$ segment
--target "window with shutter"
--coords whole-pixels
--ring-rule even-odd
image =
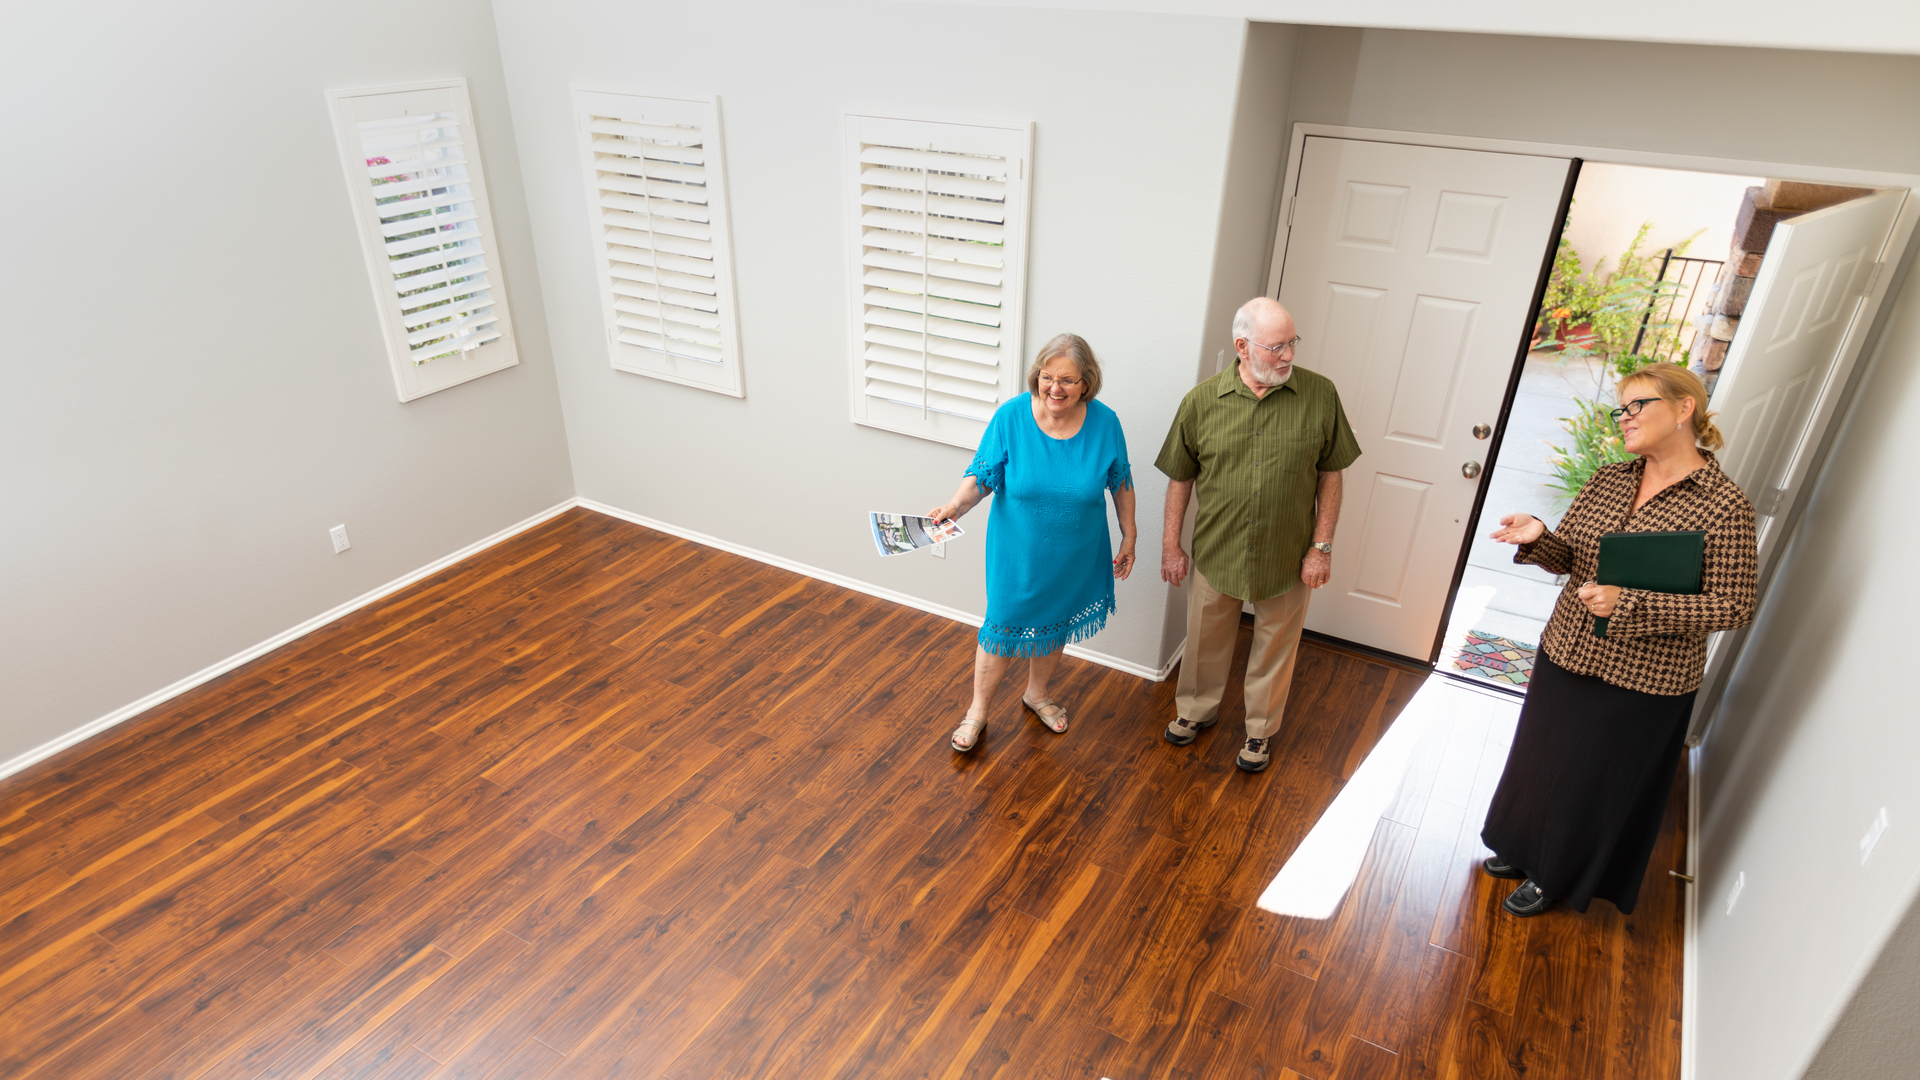
[[[848,113],[846,119],[851,222],[853,415],[856,422],[973,448],[996,408],[1021,389],[1023,293],[1032,124],[943,121]]]
[[[465,80],[461,79],[403,86],[329,92],[333,120],[400,401],[408,401],[517,363]]]
[[[724,194],[725,187],[717,103],[714,98],[679,98],[581,89],[574,94],[606,333],[612,364],[615,369],[744,397]]]

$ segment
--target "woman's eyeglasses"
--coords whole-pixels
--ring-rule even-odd
[[[1055,386],[1070,390],[1080,385],[1084,381],[1076,377],[1056,377],[1043,374],[1038,377],[1038,382],[1044,385]]]
[[[1659,397],[1637,398],[1609,411],[1609,415],[1616,424],[1624,416],[1637,418],[1648,403],[1665,399]]]

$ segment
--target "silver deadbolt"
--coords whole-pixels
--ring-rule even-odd
[[[1478,477],[1482,473],[1482,468],[1481,464],[1475,461],[1469,461],[1464,463],[1461,469],[1462,475],[1468,479],[1473,479]]]
[[[1473,425],[1472,433],[1475,438],[1479,440],[1484,440],[1490,437],[1491,431],[1490,426],[1484,423]]]

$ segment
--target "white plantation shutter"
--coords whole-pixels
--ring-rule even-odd
[[[612,365],[617,369],[743,397],[726,216],[718,112],[715,100],[576,90],[574,97],[606,332]]]
[[[399,395],[403,402],[517,363],[499,272],[499,263],[464,79],[432,83],[330,93],[334,122]]]
[[[1022,373],[1022,324],[1031,126],[917,120],[848,113],[846,120],[852,259],[852,389],[855,421],[972,448],[998,405],[1019,392]]]

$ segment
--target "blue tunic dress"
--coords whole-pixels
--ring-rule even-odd
[[[1081,430],[1069,439],[1055,439],[1042,431],[1033,416],[1031,394],[1022,394],[998,407],[967,471],[983,491],[994,494],[986,541],[987,610],[978,641],[990,653],[1005,656],[1044,656],[1099,632],[1114,609],[1113,553],[1108,525],[1107,493],[1133,487],[1124,435],[1115,412],[1099,401],[1088,402]]]

